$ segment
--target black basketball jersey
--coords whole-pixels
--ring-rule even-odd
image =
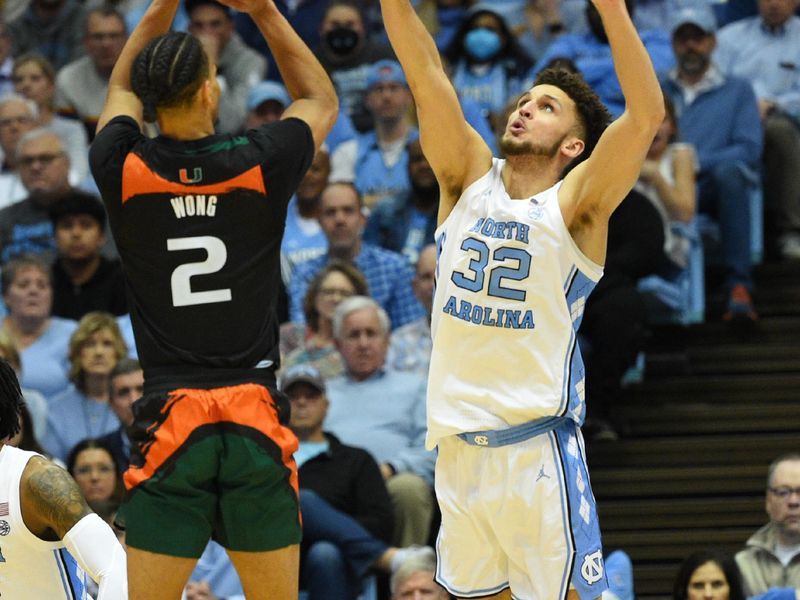
[[[92,142],[89,163],[107,209],[110,226],[124,267],[132,321],[139,357],[153,392],[153,379],[170,379],[158,388],[195,384],[206,377],[217,383],[241,381],[243,371],[278,363],[278,328],[276,309],[280,275],[280,249],[288,202],[312,161],[314,148],[310,127],[299,119],[286,119],[237,136],[216,134],[193,142],[143,136],[133,118],[119,116],[108,123]]]

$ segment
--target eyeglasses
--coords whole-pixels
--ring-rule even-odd
[[[783,500],[788,500],[794,493],[800,498],[800,487],[796,488],[786,487],[776,487],[778,488],[769,487],[768,490],[773,494],[779,498]]]
[[[353,292],[349,290],[345,290],[338,288],[320,288],[319,293],[321,295],[329,298],[333,298],[334,296],[338,296],[342,298],[348,298],[352,296]]]
[[[13,124],[17,124],[19,125],[31,123],[34,120],[28,116],[18,116],[16,117],[0,118],[0,127],[7,127]]]
[[[98,32],[94,33],[87,34],[87,38],[89,41],[96,42],[111,41],[109,42],[120,40],[126,36],[125,32]]]
[[[38,162],[44,166],[48,166],[59,157],[63,156],[63,152],[58,153],[52,153],[22,156],[19,160],[20,166],[29,167]]]
[[[107,465],[84,465],[75,469],[75,475],[89,475],[96,471],[102,475],[111,474],[114,470],[113,466]]]

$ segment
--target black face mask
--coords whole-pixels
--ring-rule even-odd
[[[338,27],[331,30],[326,34],[325,38],[328,48],[335,54],[341,56],[347,55],[352,53],[358,45],[360,41],[360,36],[355,30],[345,27]]]

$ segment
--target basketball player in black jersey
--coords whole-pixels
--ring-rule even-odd
[[[233,8],[249,13],[264,35],[294,102],[279,121],[237,136],[213,134],[220,95],[215,66],[196,38],[184,33],[167,33],[179,0],[154,0],[130,37],[111,75],[108,95],[90,154],[91,169],[102,195],[124,267],[136,342],[145,377],[145,396],[134,405],[135,422],[129,431],[136,447],[125,481],[128,493],[122,512],[127,530],[129,584],[131,599],[177,599],[209,537],[225,546],[238,572],[248,599],[296,599],[300,524],[297,507],[296,438],[285,426],[286,404],[275,388],[278,326],[275,313],[279,276],[279,254],[288,201],[337,116],[338,104],[331,80],[270,0],[223,0]],[[157,121],[161,135],[150,140],[140,132],[142,120]]]

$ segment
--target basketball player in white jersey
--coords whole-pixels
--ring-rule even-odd
[[[496,159],[476,132],[466,124],[455,93],[442,68],[437,49],[407,0],[381,0],[385,26],[414,96],[420,123],[420,141],[441,186],[437,240],[439,255],[432,319],[433,350],[428,390],[428,447],[438,446],[436,491],[443,518],[438,540],[437,581],[459,598],[511,598],[522,600],[593,599],[607,588],[599,530],[579,426],[584,418],[583,371],[576,335],[586,298],[602,274],[609,217],[633,185],[665,110],[655,72],[622,0],[592,0],[602,18],[626,101],[626,112],[606,129],[609,114],[581,78],[559,71],[544,72],[518,100],[506,125],[501,144],[506,160]]]
[[[3,443],[0,447],[0,598],[39,600],[89,600],[86,590],[86,573],[100,585],[97,600],[127,600],[127,589],[125,553],[110,527],[89,509],[76,483],[66,471],[35,453],[21,450]],[[4,360],[0,360],[0,440],[7,440],[18,432],[22,398],[14,370]]]

